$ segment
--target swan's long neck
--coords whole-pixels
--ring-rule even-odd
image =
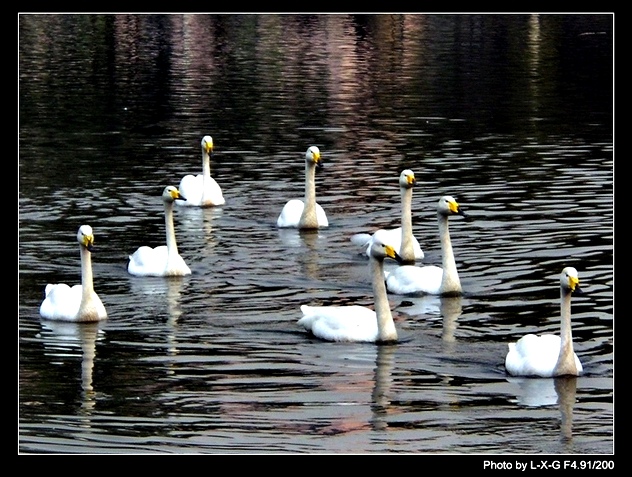
[[[401,222],[402,232],[401,245],[399,253],[405,264],[415,264],[415,257],[413,243],[412,216],[412,188],[408,187],[401,187]]]
[[[205,180],[211,176],[210,169],[210,155],[205,151],[203,151],[202,154],[203,177],[204,181]]]
[[[82,284],[82,305],[87,302],[90,298],[94,290],[93,283],[93,276],[91,260],[91,254],[89,250],[84,246],[80,245],[81,268]]]
[[[393,341],[397,341],[398,337],[389,304],[384,277],[383,261],[371,257],[371,269],[375,311],[377,316],[378,332],[378,341],[382,342]]]
[[[173,210],[174,207],[173,202],[169,202],[165,201],[165,215],[166,237],[166,242],[168,253],[169,260],[173,256],[178,255],[178,251],[174,227]]]
[[[318,223],[316,211],[315,179],[315,164],[306,161],[305,168],[305,193],[304,208],[299,223],[299,228],[318,228]]]
[[[440,292],[443,295],[453,295],[460,294],[462,290],[459,278],[454,255],[449,232],[448,220],[448,216],[440,213],[438,215],[438,225],[440,237],[442,258],[442,264],[443,272]]]
[[[571,290],[561,287],[561,326],[560,335],[561,339],[560,352],[554,371],[554,375],[558,376],[565,375],[577,375],[577,369],[574,357],[574,353],[571,326]]]
[[[79,321],[97,321],[99,317],[93,301],[94,290],[93,283],[93,276],[91,260],[91,252],[84,246],[80,245],[81,267],[81,272],[82,278],[81,282],[82,286],[82,296],[77,316]]]
[[[202,163],[203,167],[202,182],[202,192],[201,203],[206,204],[209,199],[207,196],[207,191],[211,180],[210,169],[210,155],[203,148],[202,155]]]

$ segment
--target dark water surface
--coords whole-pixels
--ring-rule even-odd
[[[19,453],[320,453],[613,454],[613,17],[606,15],[23,15],[19,16]],[[455,195],[470,217],[451,220],[451,235],[465,295],[459,298],[389,296],[401,340],[397,345],[325,343],[310,337],[297,325],[300,304],[373,304],[366,260],[348,239],[352,234],[400,223],[398,176],[403,168],[412,168],[419,182],[413,194],[413,228],[430,264],[441,262],[434,206],[441,194]],[[165,243],[161,189],[201,170],[200,139],[207,133],[215,139],[212,173],[222,187],[227,204],[216,209],[175,209],[175,226],[180,251],[193,275],[175,279],[131,277],[126,270],[127,256],[139,246]],[[559,272],[568,264],[577,267],[585,294],[572,298],[574,348],[584,364],[585,374],[575,379],[508,379],[503,365],[508,343],[529,332],[559,332]],[[95,229],[94,282],[110,318],[96,325],[42,321],[38,311],[47,282],[78,283],[80,268],[75,233],[84,222]],[[276,228],[275,221],[286,200],[303,196],[303,156],[308,146],[319,145],[326,167],[317,175],[317,198],[328,214],[330,227],[310,234]]]

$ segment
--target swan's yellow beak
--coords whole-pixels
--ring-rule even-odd
[[[450,201],[448,204],[450,211],[454,214],[460,215],[464,217],[466,217],[465,213],[459,204],[455,201]]]
[[[94,236],[92,235],[83,235],[82,238],[82,243],[91,253],[93,249],[94,240]]]
[[[207,154],[208,154],[212,153],[213,149],[213,142],[208,140],[204,142],[204,149]]]
[[[395,250],[391,245],[385,245],[385,252],[387,257],[394,259],[399,263],[403,263],[403,259]]]
[[[317,169],[322,169],[323,167],[323,161],[321,160],[321,156],[319,152],[317,152],[313,154],[313,162],[314,162]]]
[[[173,200],[179,199],[182,200],[186,200],[186,198],[176,189],[174,189],[170,191],[170,194]]]
[[[416,184],[416,180],[414,174],[408,174],[406,177],[408,185],[412,187],[413,186]]]
[[[581,291],[579,287],[579,279],[578,277],[570,276],[568,277],[569,281],[569,287],[573,292],[577,290],[579,292]]]

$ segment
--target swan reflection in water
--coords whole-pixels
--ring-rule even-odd
[[[130,277],[130,286],[131,296],[136,297],[135,302],[139,304],[138,310],[141,311],[140,305],[144,303],[148,303],[148,312],[153,314],[156,308],[166,311],[169,324],[176,324],[182,312],[180,306],[182,290],[186,279],[180,276],[175,276],[171,277]],[[164,301],[156,299],[159,297],[164,297]]]
[[[410,317],[415,317],[421,319],[426,319],[422,315],[441,316],[442,320],[442,339],[444,343],[455,343],[455,334],[458,318],[462,315],[463,309],[463,296],[447,296],[425,295],[423,296],[410,296],[405,298],[397,308],[398,311]]]
[[[454,297],[440,297],[440,313],[442,317],[442,340],[446,343],[453,343],[456,341],[455,337],[455,333],[457,326],[457,319],[461,316],[463,309],[462,296],[456,296]]]
[[[325,436],[346,435],[365,431],[369,429],[376,431],[386,430],[389,426],[389,417],[392,417],[394,412],[399,412],[397,405],[391,405],[394,381],[395,356],[399,345],[395,343],[378,345],[362,343],[359,348],[349,353],[342,351],[343,361],[349,361],[349,366],[338,372],[338,377],[347,376],[343,381],[324,381],[323,385],[329,392],[334,391],[340,404],[346,408],[331,416],[324,426],[310,428],[310,432]],[[358,449],[346,448],[345,452],[353,452]],[[342,348],[346,348],[347,344],[336,343]]]
[[[393,382],[394,355],[397,348],[396,344],[378,346],[376,360],[374,384],[371,407],[373,415],[372,414],[371,425],[373,430],[385,430],[388,426],[387,419],[389,415],[389,409],[391,405],[391,395]]]
[[[561,437],[564,441],[572,439],[572,432],[573,410],[576,399],[577,376],[562,376],[564,377],[549,378],[508,377],[507,382],[518,385],[517,402],[522,405],[532,407],[537,407],[558,405],[561,417]]]
[[[224,212],[223,207],[190,207],[184,206],[177,209],[179,223],[178,224],[181,235],[191,238],[196,244],[203,244],[203,249],[200,253],[208,254],[212,253],[212,250],[219,246],[219,242],[216,224],[221,218]]]
[[[161,315],[166,314],[168,327],[167,332],[168,352],[171,357],[179,355],[179,345],[177,337],[178,321],[182,313],[181,303],[182,299],[182,293],[186,278],[179,276],[173,277],[130,277],[130,285],[131,295],[138,298],[134,301],[139,304],[147,303],[151,303],[143,313],[149,316],[156,314]],[[142,308],[138,307],[138,313],[142,312]]]
[[[320,272],[321,266],[319,246],[327,242],[325,236],[316,229],[303,230],[292,228],[279,228],[277,232],[282,244],[288,249],[296,249],[296,252],[300,254],[297,258],[301,268],[300,269],[303,275],[311,279],[316,280],[321,279]]]
[[[81,393],[82,397],[81,408],[85,414],[90,415],[95,406],[96,393],[93,387],[93,372],[96,354],[96,343],[104,338],[104,331],[100,328],[103,326],[102,322],[81,323],[42,320],[42,331],[41,335],[47,355],[57,362],[80,357],[81,361]]]
[[[371,400],[370,405],[371,410],[370,425],[372,430],[385,430],[389,427],[388,419],[399,408],[391,404],[394,382],[395,357],[400,345],[395,343],[375,346],[375,366],[372,380],[366,380],[367,384],[372,382]],[[442,325],[441,340],[447,346],[451,348],[456,341],[454,335],[457,325],[457,320],[462,313],[463,303],[462,297],[442,297],[428,296],[411,298],[412,305],[398,308],[398,312],[415,316],[423,313],[442,317]],[[345,432],[364,427],[362,423],[358,422],[354,425],[350,421],[330,426],[338,432]]]

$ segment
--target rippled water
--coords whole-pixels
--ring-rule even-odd
[[[606,454],[613,453],[613,224],[612,25],[609,16],[286,15],[164,16],[22,15],[20,19],[19,302],[19,453],[341,453]],[[465,296],[457,298],[389,296],[401,340],[395,345],[326,343],[308,336],[297,324],[300,304],[373,304],[366,260],[349,240],[350,235],[400,223],[398,174],[405,166],[414,170],[419,182],[413,194],[413,227],[430,263],[440,263],[435,208],[438,197],[447,193],[455,195],[470,217],[450,220],[451,234]],[[137,278],[126,274],[126,257],[140,245],[164,243],[161,190],[200,168],[199,140],[208,133],[215,139],[212,173],[223,188],[226,206],[209,209],[175,209],[178,248],[194,273],[184,278]],[[559,331],[559,273],[566,264],[577,267],[585,294],[573,296],[573,339],[586,373],[580,378],[533,380],[507,378],[503,365],[508,343],[526,332]],[[41,320],[38,311],[46,282],[76,283],[80,275],[75,230],[84,222],[95,229],[94,283],[110,318],[99,324],[65,324]],[[303,196],[303,154],[311,143],[320,146],[326,166],[317,176],[317,198],[328,214],[331,227],[315,232],[276,229],[275,220],[286,200]]]

